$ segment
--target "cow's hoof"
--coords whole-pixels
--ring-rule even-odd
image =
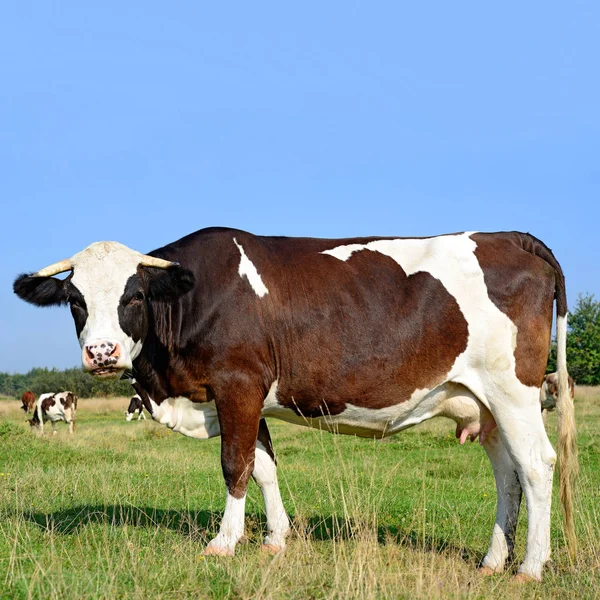
[[[486,566],[482,566],[478,568],[478,573],[481,575],[486,576],[490,576],[495,575],[501,572],[501,571],[493,569],[493,568]]]
[[[234,551],[228,548],[221,547],[217,546],[208,546],[204,549],[203,554],[205,556],[213,556],[234,557]]]
[[[261,547],[261,551],[274,555],[278,554],[284,550],[284,547],[279,546],[272,544],[262,544]]]
[[[519,584],[523,584],[535,582],[539,582],[541,580],[525,573],[519,572],[512,579],[512,581]]]

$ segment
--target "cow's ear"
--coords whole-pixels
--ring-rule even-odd
[[[66,304],[67,300],[67,296],[64,281],[51,277],[38,277],[31,274],[22,274],[15,279],[13,286],[14,293],[27,302],[39,306],[48,306]]]
[[[153,300],[158,301],[170,301],[175,300],[190,291],[195,286],[195,277],[191,271],[179,265],[172,265],[166,269],[162,269],[150,267],[143,267],[144,272],[148,275],[148,297]]]

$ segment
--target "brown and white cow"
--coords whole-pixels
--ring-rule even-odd
[[[29,422],[30,426],[39,428],[42,434],[44,433],[44,422],[49,420],[52,426],[53,434],[57,434],[55,423],[58,421],[65,421],[69,427],[69,433],[73,434],[75,425],[75,416],[77,405],[78,397],[70,391],[66,391],[58,393],[49,393],[41,394],[37,402],[33,417]]]
[[[550,504],[555,455],[542,423],[538,400],[550,344],[554,296],[557,301],[559,397],[558,444],[561,467],[561,497],[565,512],[567,537],[574,547],[571,486],[576,467],[575,426],[568,386],[565,346],[567,305],[563,272],[551,251],[535,237],[517,232],[456,234],[425,238],[375,238],[331,239],[260,237],[234,229],[214,228],[198,231],[145,256],[116,242],[97,242],[66,260],[15,280],[14,291],[24,300],[40,306],[69,303],[82,351],[82,367],[96,376],[118,376],[131,369],[154,419],[185,435],[201,439],[221,435],[221,462],[228,495],[220,531],[204,553],[231,555],[244,532],[245,491],[251,474],[263,492],[267,517],[266,549],[282,550],[290,526],[278,489],[273,450],[264,416],[364,437],[385,437],[439,415],[455,419],[460,440],[479,438],[492,463],[498,494],[496,523],[482,568],[486,572],[501,572],[512,554],[521,494],[525,493],[528,515],[527,551],[519,570],[521,578],[539,579],[550,554]],[[51,277],[70,270],[65,280]]]
[[[558,373],[555,372],[545,375],[540,392],[540,402],[542,410],[542,415],[544,423],[546,423],[547,413],[554,410],[557,404],[559,395],[559,380]],[[575,387],[574,380],[569,375],[568,379],[571,401],[574,401],[575,393]]]
[[[30,391],[25,391],[21,397],[22,406],[21,407],[23,411],[27,414],[33,410],[35,406],[36,402],[35,394]]]
[[[555,372],[545,375],[540,392],[540,401],[542,409],[543,410],[551,411],[555,409],[558,401],[559,393],[559,380],[558,373]],[[574,400],[575,394],[575,387],[574,380],[570,376],[568,377],[569,393],[572,401]]]

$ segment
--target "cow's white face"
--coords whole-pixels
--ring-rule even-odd
[[[82,364],[84,369],[97,377],[118,376],[132,367],[132,362],[139,355],[148,332],[149,312],[148,300],[172,301],[193,288],[194,280],[192,273],[177,264],[145,256],[117,242],[99,242],[91,245],[58,266],[64,271],[65,263],[72,274],[63,281],[46,275],[47,269],[52,274],[59,272],[50,267],[32,275],[22,275],[15,281],[14,290],[22,299],[40,306],[69,303],[82,351]]]
[[[139,355],[147,330],[145,294],[141,279],[138,275],[139,254],[116,242],[101,242],[93,244],[71,258],[73,273],[70,284],[74,289],[69,299],[71,309],[76,325],[80,345],[82,349],[82,363],[85,369],[100,376],[131,369],[133,360]]]

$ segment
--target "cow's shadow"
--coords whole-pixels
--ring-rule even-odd
[[[157,527],[166,528],[177,532],[184,536],[195,536],[200,531],[216,531],[222,513],[207,511],[182,511],[149,507],[124,506],[120,505],[82,505],[68,509],[47,513],[29,511],[22,514],[24,519],[35,524],[46,531],[61,535],[77,534],[80,530],[90,525],[103,524],[118,527],[130,526],[140,528],[153,528]]]
[[[61,535],[77,534],[81,529],[94,524],[103,524],[119,527],[129,526],[140,528],[166,528],[204,544],[217,533],[222,515],[222,511],[184,511],[158,508],[115,505],[82,505],[49,513],[29,511],[22,513],[22,517],[45,531]],[[377,526],[377,536],[378,544],[394,543],[412,550],[459,555],[468,564],[479,564],[484,555],[464,546],[460,546],[443,537],[427,536],[413,529],[404,530],[395,526]],[[296,518],[290,514],[294,535],[318,542],[360,539],[364,534],[365,526],[352,520],[333,516],[313,515],[309,517]],[[259,539],[266,527],[264,514],[246,513],[246,524],[249,535]],[[371,539],[375,532],[371,529],[367,534]]]

